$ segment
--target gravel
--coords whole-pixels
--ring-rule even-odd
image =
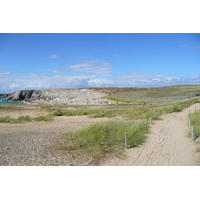
[[[103,121],[108,120],[104,118],[94,119],[90,119],[86,116],[63,116],[61,117],[57,117],[51,122],[30,122],[22,124],[8,124],[0,123],[0,165],[3,166],[66,166],[71,164],[69,163],[73,163],[73,166],[84,166],[93,165],[93,161],[92,157],[82,152],[68,152],[65,150],[56,150],[55,145],[58,141],[62,139],[63,133],[69,131],[74,131],[81,128],[88,126],[99,121]]]

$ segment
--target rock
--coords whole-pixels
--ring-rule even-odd
[[[18,101],[30,99],[34,91],[35,90],[19,90],[21,91],[17,91],[9,96],[8,99],[9,100]]]
[[[23,100],[42,100],[51,101],[49,100],[56,101],[63,101],[65,102],[70,101],[77,102],[75,101],[87,102],[88,99],[93,100],[91,99],[102,98],[108,95],[105,94],[105,93],[97,91],[91,90],[93,89],[88,90],[84,89],[45,89],[41,90],[23,90],[17,91],[12,94],[8,97],[8,100],[20,101]]]
[[[13,93],[0,93],[0,97],[2,98],[6,98],[12,94]]]
[[[70,162],[69,161],[68,166],[73,166],[73,164],[74,163]]]
[[[7,147],[3,150],[11,150],[9,149],[11,148]]]

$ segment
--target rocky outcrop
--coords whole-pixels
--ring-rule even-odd
[[[31,99],[32,95],[34,91],[35,90],[21,90],[16,92],[15,92],[9,96],[8,95],[8,100],[19,101],[24,100]]]
[[[98,91],[96,91],[89,89],[45,89],[43,90],[21,90],[14,93],[8,97],[8,100],[18,101],[25,100],[37,100],[56,101],[62,101],[66,102],[71,101],[85,101],[93,99],[103,98],[103,97],[107,96],[106,94]]]
[[[6,98],[10,96],[12,94],[10,93],[0,93],[0,98]]]

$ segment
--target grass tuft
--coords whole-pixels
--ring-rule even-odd
[[[128,132],[128,138],[129,136],[128,143],[129,147],[134,147],[139,145],[143,142],[146,137],[147,131],[148,131],[148,127],[147,123],[141,123],[130,121],[106,121],[108,122],[103,122],[92,125],[87,128],[82,129],[75,132],[74,134],[70,133],[65,143],[66,148],[79,149],[84,149],[89,152],[90,152],[93,157],[99,156],[101,154],[109,153],[113,153],[117,156],[122,156],[124,148],[124,132]]]
[[[54,116],[50,114],[45,116],[39,116],[32,119],[35,121],[51,121],[52,120]]]
[[[12,118],[8,116],[4,116],[6,117],[0,117],[0,122],[3,123],[21,123],[33,121],[32,120],[30,116],[21,116],[17,118]]]
[[[194,127],[195,136],[200,136],[200,111],[196,111],[196,112],[190,114],[191,123]]]

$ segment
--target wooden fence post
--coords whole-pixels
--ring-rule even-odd
[[[188,112],[188,118],[190,115],[190,109]]]
[[[189,128],[191,128],[191,119],[189,117],[188,121],[189,125]]]
[[[125,149],[128,149],[128,134],[129,133],[125,132]]]
[[[194,126],[191,126],[191,137],[193,141],[195,137],[194,129]]]
[[[152,125],[152,117],[150,117],[150,125]]]

